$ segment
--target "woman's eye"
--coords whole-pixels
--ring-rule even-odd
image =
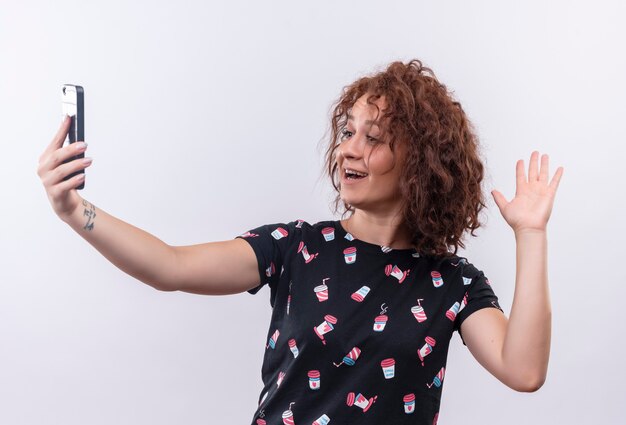
[[[342,139],[348,137],[350,135],[351,137],[352,133],[349,130],[345,129],[344,128],[341,132],[341,137]]]

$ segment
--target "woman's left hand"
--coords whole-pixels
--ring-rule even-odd
[[[530,160],[528,181],[526,178],[523,160],[518,160],[516,166],[516,191],[515,196],[509,203],[499,191],[493,189],[491,193],[501,213],[508,224],[513,228],[514,232],[523,231],[545,231],[551,213],[555,195],[564,169],[560,166],[549,184],[548,183],[549,173],[548,169],[549,159],[547,153],[541,156],[541,167],[539,171],[537,163],[539,152],[533,150]]]

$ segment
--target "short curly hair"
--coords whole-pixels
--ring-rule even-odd
[[[390,147],[394,152],[394,142],[405,142],[408,155],[404,158],[400,186],[403,199],[402,210],[404,221],[411,232],[413,245],[420,254],[441,257],[455,256],[459,246],[464,248],[463,235],[468,228],[472,236],[481,225],[478,215],[486,205],[481,185],[484,175],[484,167],[479,156],[479,142],[475,131],[459,102],[455,100],[447,88],[436,79],[434,72],[417,59],[405,63],[399,61],[391,62],[384,71],[360,78],[353,83],[343,88],[343,93],[331,107],[331,123],[329,144],[325,153],[325,168],[335,190],[334,213],[338,211],[341,200],[338,167],[335,156],[341,141],[342,132],[347,124],[347,115],[357,99],[366,94],[368,104],[384,96],[386,103],[381,119],[385,136],[390,142]],[[348,212],[354,213],[354,208],[343,201],[342,219]],[[455,248],[451,254],[450,247]]]

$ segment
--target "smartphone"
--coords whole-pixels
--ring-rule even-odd
[[[73,143],[85,140],[84,127],[84,90],[82,86],[70,84],[64,84],[62,87],[62,116],[69,115],[71,119],[70,129],[66,138],[65,142]],[[79,158],[84,158],[84,151],[80,154],[69,158],[63,162],[66,163]],[[80,173],[84,173],[84,168],[65,177],[64,180],[67,180]],[[81,185],[76,187],[77,190],[84,190],[85,180],[84,178]]]

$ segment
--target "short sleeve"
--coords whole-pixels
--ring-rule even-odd
[[[271,304],[273,308],[278,284],[288,248],[294,239],[294,234],[296,230],[296,220],[288,223],[279,223],[263,225],[250,230],[235,237],[244,239],[250,244],[253,249],[257,259],[260,282],[258,286],[247,291],[251,294],[256,294],[267,283],[271,290]]]
[[[466,345],[461,332],[461,325],[464,320],[477,310],[488,307],[496,308],[503,312],[498,302],[498,298],[495,293],[488,278],[484,275],[483,271],[479,270],[470,263],[466,263],[463,272],[462,280],[467,289],[463,298],[460,304],[460,308],[455,320],[454,329],[458,331],[463,344]]]

